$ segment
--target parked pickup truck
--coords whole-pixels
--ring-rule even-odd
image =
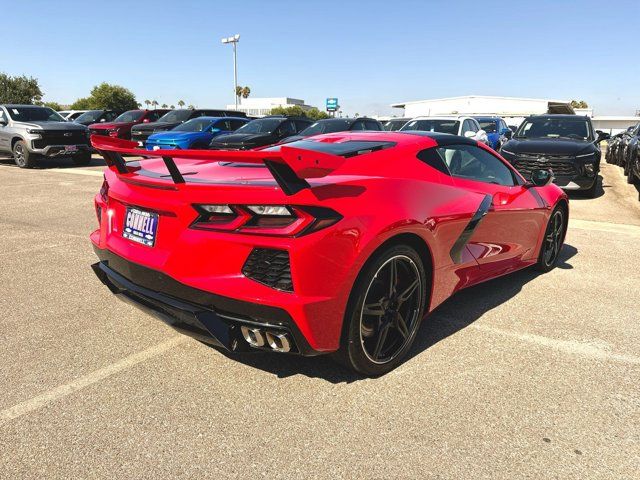
[[[63,117],[50,108],[32,105],[18,105],[8,104],[0,106],[0,155],[11,155],[18,166],[22,168],[31,168],[37,165],[38,159],[44,157],[70,157],[76,165],[87,165],[91,159],[89,140],[89,131],[86,126],[66,121]]]

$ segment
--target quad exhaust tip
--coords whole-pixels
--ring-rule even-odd
[[[273,351],[285,353],[291,351],[291,343],[287,332],[264,332],[259,328],[245,326],[241,326],[241,332],[246,342],[251,346],[257,348],[261,348],[267,346]]]

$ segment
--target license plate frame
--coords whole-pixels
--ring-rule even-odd
[[[127,207],[123,224],[122,237],[131,241],[151,248],[155,246],[157,238],[157,234],[159,222],[159,217],[158,213],[153,212],[135,207]]]

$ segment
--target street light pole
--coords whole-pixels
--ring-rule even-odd
[[[240,36],[239,34],[235,34],[234,36],[228,37],[221,39],[222,44],[226,44],[230,43],[233,44],[234,68],[234,89],[235,109],[237,112],[238,108],[238,99],[237,90],[238,86],[237,75],[237,43],[239,42]]]

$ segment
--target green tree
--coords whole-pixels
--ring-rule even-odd
[[[130,90],[118,85],[114,85],[103,82],[92,89],[89,97],[79,99],[71,105],[71,109],[102,109],[127,110],[136,109],[138,105],[134,95]]]
[[[196,107],[194,105],[190,104],[187,108],[191,110],[194,110]]]
[[[70,105],[70,109],[75,110],[89,110],[94,108],[93,105],[92,100],[88,97],[84,97],[86,98],[80,98]]]
[[[0,103],[34,104],[41,101],[43,93],[39,85],[38,80],[32,77],[20,76],[11,76],[0,72]]]
[[[159,104],[157,100],[153,99],[155,100],[152,100],[151,104],[154,108],[155,109],[157,108],[158,104]]]
[[[147,108],[148,110],[150,105],[151,105],[151,101],[147,99],[144,102]]]
[[[168,108],[168,105],[165,103],[164,102],[161,106],[161,108],[165,108],[164,109]]]
[[[186,103],[182,100],[180,100],[177,102],[180,108],[183,108],[185,104]]]
[[[170,105],[170,107],[169,108],[173,110],[174,108],[175,110],[175,106],[174,105]]]
[[[308,110],[304,110],[301,106],[296,105],[289,107],[276,107],[272,109],[270,113],[273,115],[282,115],[305,116],[314,120],[322,119],[326,118],[330,118],[329,115],[321,111],[314,107]]]
[[[47,102],[43,102],[42,105],[50,108],[56,111],[58,111],[63,110],[63,106],[58,103],[53,101],[49,101]]]

